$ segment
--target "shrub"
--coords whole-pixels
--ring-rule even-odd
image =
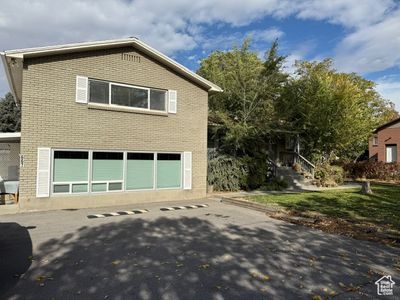
[[[315,171],[315,177],[316,183],[317,185],[326,186],[334,186],[342,184],[344,181],[344,176],[345,174],[343,168],[339,166],[335,165],[331,165],[327,163],[323,163],[316,166]]]
[[[288,184],[286,181],[274,178],[269,182],[261,186],[260,189],[264,191],[281,191],[286,189],[287,187],[288,189]]]
[[[242,160],[232,157],[222,155],[214,158],[208,161],[208,184],[213,186],[214,191],[236,191],[241,189],[245,184],[247,180],[248,170],[246,164]]]
[[[259,188],[267,182],[267,166],[266,162],[265,157],[253,157],[245,156],[243,159],[247,167],[248,173],[245,182],[243,182],[242,187],[248,190],[251,190]]]
[[[208,184],[213,186],[213,190],[218,191],[236,191],[240,189],[252,190],[257,189],[268,183],[267,172],[268,167],[266,163],[265,157],[261,157],[257,158],[246,156],[242,158],[237,158],[225,155],[221,155],[210,159],[208,163]]]
[[[388,180],[400,180],[400,164],[396,163],[387,163],[381,162],[363,161],[365,162],[349,163],[345,164],[344,166],[347,176],[356,179],[363,178],[367,179]]]
[[[300,164],[298,163],[293,164],[293,167],[292,167],[295,172],[300,173],[302,172],[302,168]]]

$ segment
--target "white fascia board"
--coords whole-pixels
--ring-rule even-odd
[[[206,85],[209,86],[209,91],[217,92],[221,92],[223,91],[220,87],[205,79],[199,75],[190,70],[184,66],[178,63],[162,53],[139,40],[135,40],[134,43],[143,48],[154,55],[155,56],[172,65],[182,72],[189,75],[195,79],[196,79]]]
[[[120,39],[101,41],[70,44],[33,48],[21,49],[5,51],[5,55],[9,57],[18,58],[41,56],[56,54],[68,53],[69,52],[86,51],[126,45],[129,46],[136,46],[143,51],[158,60],[162,62],[176,71],[188,77],[199,84],[207,87],[209,92],[222,92],[223,90],[218,86],[200,76],[162,53],[136,38],[130,38],[126,39]]]
[[[16,95],[15,89],[11,75],[8,63],[6,58],[6,54],[4,52],[0,52],[0,54],[5,72],[8,83],[15,102],[18,107],[18,102],[19,102]]]
[[[26,57],[35,56],[35,54],[51,54],[54,52],[62,52],[66,51],[67,52],[75,50],[95,48],[99,48],[107,46],[120,45],[127,44],[127,45],[131,44],[134,39],[131,38],[127,39],[120,39],[100,41],[79,43],[68,44],[39,47],[20,49],[4,51],[10,57],[15,57],[19,58]]]

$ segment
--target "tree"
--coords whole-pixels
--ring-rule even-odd
[[[375,84],[371,81],[367,80],[356,74],[340,73],[332,68],[332,61],[328,59],[321,62],[301,62],[296,64],[297,70],[296,75],[288,82],[276,107],[281,117],[290,128],[300,130],[304,143],[303,147],[306,155],[315,161],[328,160],[336,156],[349,159],[354,159],[366,149],[369,137],[373,129],[393,115],[393,108],[390,108],[389,103],[381,98],[374,88]]]
[[[21,123],[21,115],[20,108],[16,105],[13,97],[11,93],[7,93],[4,98],[0,98],[0,132],[19,132]]]
[[[198,74],[221,86],[224,92],[211,96],[209,104],[209,122],[217,125],[212,133],[214,138],[220,140],[222,149],[227,153],[237,155],[244,155],[255,150],[256,146],[262,147],[263,143],[266,143],[265,136],[272,124],[274,117],[274,102],[279,96],[287,76],[281,70],[284,57],[277,55],[278,41],[274,42],[266,55],[266,60],[262,61],[255,52],[250,51],[250,39],[245,39],[241,47],[235,47],[231,50],[226,52],[216,51],[201,62]]]

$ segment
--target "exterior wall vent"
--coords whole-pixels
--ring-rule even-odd
[[[121,54],[121,59],[127,61],[129,61],[139,63],[141,62],[141,57],[137,55],[130,54],[124,53]]]

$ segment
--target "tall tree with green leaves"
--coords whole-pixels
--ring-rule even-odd
[[[281,70],[284,57],[277,55],[278,41],[274,42],[266,55],[265,61],[261,60],[256,53],[250,50],[250,39],[245,39],[241,47],[235,47],[231,50],[226,52],[216,51],[201,62],[198,74],[221,86],[225,92],[210,96],[209,105],[209,122],[215,125],[214,134],[220,138],[222,142],[220,146],[225,152],[236,155],[241,155],[250,153],[265,142],[262,137],[268,132],[274,117],[274,102],[279,96],[287,76]]]
[[[381,98],[374,88],[375,84],[371,81],[367,80],[356,74],[340,73],[333,69],[331,60],[327,59],[322,62],[309,62],[305,61],[297,63],[297,73],[288,83],[285,88],[280,100],[277,104],[276,108],[285,124],[292,129],[299,130],[304,142],[303,147],[306,155],[315,161],[326,160],[336,156],[347,159],[354,159],[366,149],[369,137],[374,128],[391,118],[394,113],[388,102]]]
[[[4,98],[0,98],[0,132],[19,132],[21,124],[21,115],[20,108],[17,106],[11,93],[7,93]]]

